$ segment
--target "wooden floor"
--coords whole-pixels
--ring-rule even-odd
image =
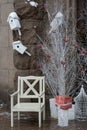
[[[37,113],[34,114],[30,113],[26,113],[28,114],[21,113],[21,119],[19,122],[17,119],[17,114],[15,114],[14,118],[15,122],[14,120],[14,126],[12,129],[10,126],[10,111],[4,107],[3,107],[1,108],[0,109],[0,130],[87,130],[87,121],[69,121],[69,126],[67,127],[60,127],[56,124],[59,122],[55,119],[51,119],[49,113],[50,112],[46,112],[46,120],[42,123],[42,127],[40,128],[38,128],[38,124]]]

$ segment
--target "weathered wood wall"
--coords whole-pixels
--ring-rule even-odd
[[[36,34],[42,35],[42,26],[44,25],[42,25],[44,14],[44,0],[36,0],[37,3],[38,1],[39,6],[37,8],[33,7],[28,4],[27,3],[26,5],[24,0],[19,1],[21,0],[14,0],[14,8],[16,12],[20,18],[21,26],[22,26],[21,31],[22,35],[21,40],[19,36],[18,38],[18,34],[17,32],[13,32],[13,40],[15,41],[20,39],[24,45],[29,49],[27,50],[31,53],[31,57],[30,57],[26,54],[22,55],[15,51],[14,51],[13,62],[14,60],[14,66],[16,67],[17,71],[15,74],[15,82],[16,80],[15,84],[17,81],[17,76],[20,75],[41,75],[41,72],[39,71],[37,59],[38,58],[37,56],[38,52],[38,48],[37,46],[39,42],[40,44],[40,42]]]

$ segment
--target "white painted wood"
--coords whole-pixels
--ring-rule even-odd
[[[24,77],[18,76],[18,90],[12,94],[11,95],[11,127],[15,126],[14,125],[14,121],[13,123],[14,119],[13,114],[14,112],[18,112],[18,120],[20,120],[20,112],[38,112],[39,127],[41,127],[41,112],[43,112],[43,120],[45,120],[45,77],[43,76],[26,76]],[[33,98],[37,98],[38,100],[38,102],[21,102],[20,98],[21,99],[25,99],[27,98],[31,99]],[[15,105],[14,102],[14,96],[17,96],[17,102]],[[36,90],[35,87],[37,84],[38,82],[38,87],[39,91]],[[27,87],[26,91],[25,88],[24,84],[28,85],[27,86]],[[33,93],[31,96],[30,92],[34,92]],[[30,82],[32,79],[32,83]],[[42,102],[41,100],[42,98]]]

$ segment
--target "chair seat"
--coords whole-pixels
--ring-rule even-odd
[[[43,111],[44,106],[45,105],[41,103],[41,107],[40,108],[40,104],[36,103],[20,103],[15,105],[14,105],[12,109],[14,111],[28,111],[35,112],[40,111],[41,108]]]

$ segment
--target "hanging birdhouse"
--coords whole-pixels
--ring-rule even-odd
[[[56,31],[57,28],[61,25],[62,25],[63,21],[63,14],[60,12],[58,12],[50,24],[51,28],[49,32],[50,33]]]
[[[58,25],[61,25],[63,22],[63,14],[60,12],[58,12],[55,17],[57,19]]]
[[[20,28],[21,28],[20,20],[17,14],[15,13],[17,12],[11,12],[8,17],[7,22],[9,23],[11,30],[18,30],[19,34],[20,36],[21,34]]]
[[[32,55],[27,51],[27,47],[23,45],[21,41],[16,41],[14,42],[13,43],[13,49],[17,51],[21,54],[24,54],[25,53],[29,55],[30,56]]]
[[[38,3],[34,1],[30,0],[26,0],[25,2],[26,4],[30,4],[30,6],[37,7],[38,5]]]

